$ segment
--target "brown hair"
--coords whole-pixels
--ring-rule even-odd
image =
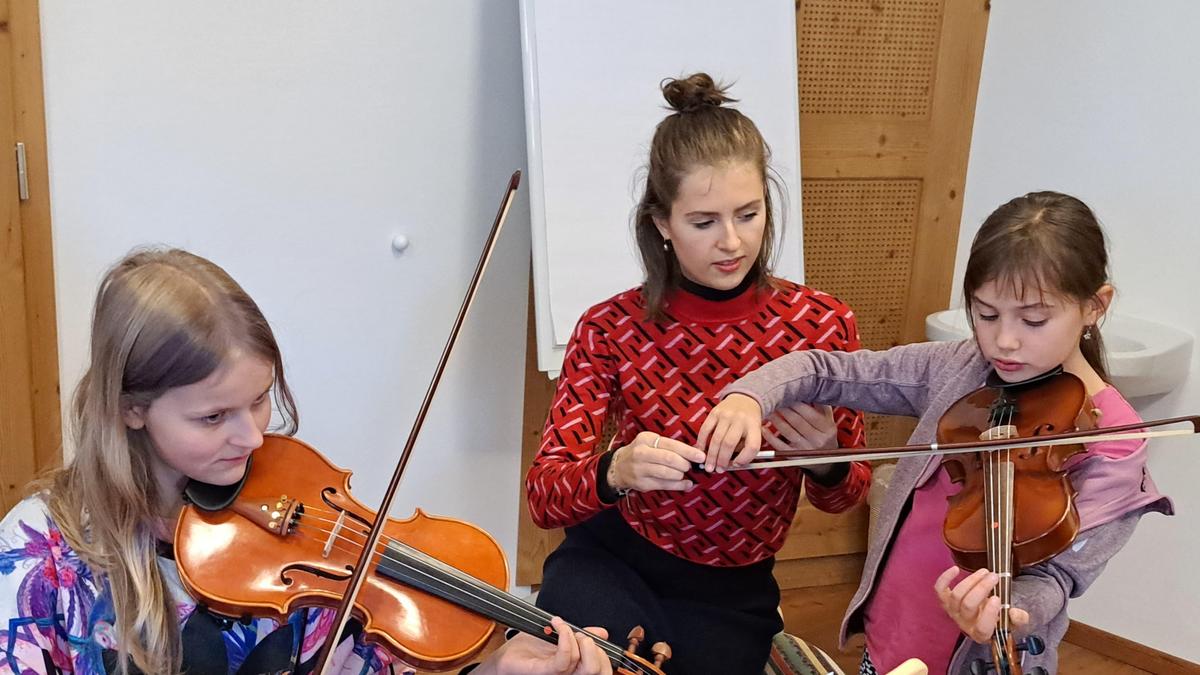
[[[170,389],[199,382],[217,370],[233,350],[242,349],[270,361],[274,367],[274,397],[287,433],[294,433],[298,423],[296,408],[284,376],[281,353],[270,327],[255,302],[223,269],[203,258],[181,250],[142,250],[131,253],[108,271],[101,284],[95,302],[88,367],[74,395],[71,420],[75,448],[71,462],[42,481],[40,489],[55,522],[74,550],[111,589],[123,673],[131,660],[142,672],[169,673],[179,672],[181,651],[178,616],[156,559],[156,524],[178,496],[161,494],[153,475],[152,454],[156,452],[145,428],[131,429],[125,425],[122,412],[132,406],[147,405]]]
[[[661,320],[665,295],[680,284],[681,272],[674,254],[664,246],[665,240],[654,224],[654,218],[668,219],[683,177],[697,168],[731,162],[748,162],[757,168],[763,180],[765,227],[759,254],[749,273],[759,287],[772,286],[771,270],[775,236],[775,218],[772,206],[771,187],[782,190],[779,181],[769,172],[770,150],[755,124],[741,112],[723,104],[737,101],[727,96],[725,85],[717,85],[706,73],[696,73],[685,78],[664,80],[659,86],[672,112],[657,125],[651,144],[644,192],[638,204],[634,221],[635,234],[645,275],[643,290],[647,319]]]
[[[972,300],[976,291],[990,281],[1009,284],[1015,293],[1036,289],[1039,294],[1049,292],[1083,303],[1094,300],[1098,291],[1109,281],[1107,247],[1104,233],[1092,210],[1077,198],[1056,192],[1045,191],[1030,193],[1012,200],[996,209],[984,222],[973,241],[964,276],[963,295],[973,328]],[[1102,379],[1108,379],[1103,344],[1098,327],[1092,327],[1090,340],[1081,337],[1079,346],[1084,357]]]

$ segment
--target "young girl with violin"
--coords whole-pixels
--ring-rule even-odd
[[[65,466],[49,475],[0,522],[0,673],[309,673],[331,627],[332,609],[297,609],[282,624],[272,619],[228,619],[200,607],[184,588],[173,558],[172,535],[188,480],[223,486],[240,482],[276,408],[288,434],[297,429],[297,410],[285,378],[281,354],[270,327],[255,303],[220,266],[180,250],[146,250],[131,254],[111,269],[102,282],[95,303],[89,366],[76,392],[71,413],[75,451]],[[474,671],[479,674],[610,673],[609,663],[589,637],[577,635],[557,618],[558,647],[527,636],[516,637]],[[403,664],[350,629],[333,654],[335,673],[412,672]]]
[[[776,236],[766,145],[754,122],[727,104],[732,100],[706,73],[664,82],[662,92],[673,112],[658,124],[651,143],[645,188],[633,224],[646,281],[585,311],[570,340],[540,448],[526,479],[532,519],[541,527],[566,527],[566,540],[546,559],[538,606],[608,628],[620,638],[634,625],[645,627],[644,651],[663,640],[674,652],[663,670],[682,673],[762,673],[773,637],[782,629],[772,563],[792,523],[802,486],[817,509],[843,511],[864,499],[870,474],[867,464],[716,475],[690,469],[704,455],[692,446],[701,421],[721,388],[762,363],[797,349],[852,350],[860,344],[852,311],[830,295],[773,277],[769,270]],[[862,416],[852,410],[797,404],[774,414],[770,442],[778,448],[853,447],[863,444]],[[611,444],[601,446],[605,425],[616,428]]]
[[[941,417],[961,398],[989,382],[1001,391],[1004,383],[1021,383],[1059,367],[1080,380],[1087,394],[1079,412],[1104,428],[1142,421],[1107,379],[1099,324],[1114,295],[1108,279],[1105,237],[1091,210],[1076,198],[1053,192],[1037,192],[1011,200],[988,217],[973,241],[963,284],[963,295],[974,334],[974,340],[906,345],[879,352],[830,353],[817,351],[791,354],[770,363],[723,390],[722,401],[705,420],[698,443],[711,466],[745,465],[760,451],[759,430],[764,414],[795,401],[851,406],[879,413],[919,417],[911,444],[934,442]],[[1045,644],[1041,654],[1033,641],[1021,662],[1002,672],[1028,672],[1040,666],[1053,674],[1057,664],[1056,647],[1068,627],[1067,600],[1084,592],[1131,535],[1141,515],[1147,511],[1172,512],[1170,501],[1158,493],[1146,470],[1145,440],[1098,440],[1068,460],[1064,466],[1075,494],[1079,533],[1073,543],[1049,559],[1016,571],[1011,581],[986,568],[969,573],[956,567],[942,531],[950,497],[959,489],[938,456],[900,458],[874,525],[861,583],[844,619],[841,637],[863,630],[867,643],[861,673],[885,672],[913,655],[923,660],[933,673],[962,673],[979,659],[991,662],[998,623],[1010,627],[1018,640],[1036,634]],[[995,588],[1007,588],[1011,608],[1005,618]]]

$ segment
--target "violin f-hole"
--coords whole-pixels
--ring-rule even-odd
[[[321,499],[329,508],[336,512],[341,512],[358,523],[363,528],[358,534],[366,534],[370,529],[373,523],[360,516],[347,508],[339,501],[335,501],[330,497],[335,495],[341,498],[342,496],[336,487],[326,487],[321,492]]]
[[[290,576],[294,573],[307,573],[325,579],[336,581],[347,581],[352,575],[354,569],[352,565],[344,565],[344,573],[341,573],[305,564],[294,564],[284,567],[280,572],[280,578],[282,582],[290,586],[296,581]]]

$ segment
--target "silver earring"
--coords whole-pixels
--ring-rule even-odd
[[[664,251],[669,253],[671,250],[671,244],[669,239],[665,239],[663,243],[663,249]]]
[[[1085,328],[1084,332],[1082,336],[1083,340],[1088,341],[1092,340],[1093,338],[1092,326],[1088,324]]]

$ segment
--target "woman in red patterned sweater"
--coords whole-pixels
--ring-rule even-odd
[[[771,359],[798,349],[853,350],[860,344],[852,311],[834,297],[769,275],[775,233],[768,169],[769,150],[752,120],[724,104],[733,100],[704,73],[665,82],[662,92],[675,112],[659,123],[652,143],[645,191],[637,211],[635,229],[646,277],[644,284],[592,307],[583,315],[570,341],[540,449],[526,478],[532,519],[541,527],[566,527],[566,541],[546,559],[538,605],[575,621],[607,627],[618,639],[636,625],[646,628],[646,644],[667,641],[675,653],[665,670],[676,673],[761,673],[774,635],[782,629],[772,565],[795,514],[802,486],[816,508],[838,513],[862,501],[870,483],[867,464],[845,464],[807,470],[721,471],[691,469],[706,457],[693,446],[699,426],[724,386]],[[775,414],[764,433],[777,448],[864,446],[862,416],[853,410],[798,406]],[[605,420],[613,416],[617,433],[606,449],[598,447]]]

